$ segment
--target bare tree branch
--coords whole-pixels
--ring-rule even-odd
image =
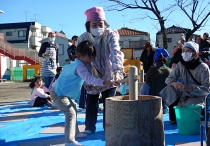
[[[173,12],[171,10],[168,15],[164,20],[164,16],[163,18],[162,14],[165,10],[166,11],[170,10],[171,8],[175,6],[176,5],[171,5],[164,10],[160,11],[158,6],[157,3],[158,0],[140,0],[141,4],[138,3],[137,0],[134,1],[134,3],[126,3],[121,1],[123,0],[109,0],[107,1],[112,2],[116,4],[117,5],[113,5],[107,9],[109,10],[113,10],[122,11],[128,9],[139,9],[149,11],[153,13],[156,17],[157,18],[154,18],[147,14],[142,19],[149,18],[153,20],[157,20],[159,21],[160,29],[162,33],[163,41],[163,46],[166,50],[168,46],[167,42],[167,39],[165,25],[166,18]],[[139,19],[135,19],[133,20],[137,20]]]
[[[187,41],[193,33],[198,30],[202,27],[204,27],[209,20],[210,12],[207,8],[209,7],[210,3],[210,2],[207,2],[207,4],[205,5],[204,3],[205,0],[202,1],[201,4],[199,2],[201,1],[197,0],[184,0],[186,1],[180,0],[176,0],[178,6],[184,13],[189,19],[191,22],[193,27],[191,31],[187,32],[186,37]],[[187,11],[188,8],[191,11]],[[192,6],[192,9],[189,7]],[[198,5],[200,4],[200,6]],[[200,23],[199,21],[200,19]]]

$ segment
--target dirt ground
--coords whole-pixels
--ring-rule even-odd
[[[25,101],[30,100],[31,90],[29,87],[29,83],[31,82],[13,82],[8,81],[0,83],[0,105],[4,105],[9,104],[12,102],[19,101]]]

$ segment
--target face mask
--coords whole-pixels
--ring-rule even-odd
[[[188,52],[183,52],[182,55],[183,60],[187,62],[191,61],[192,59],[192,53]]]
[[[49,38],[50,43],[51,42],[54,42],[55,40],[55,38]]]
[[[94,29],[90,29],[90,31],[93,35],[97,37],[103,35],[104,31],[104,28],[98,28]]]

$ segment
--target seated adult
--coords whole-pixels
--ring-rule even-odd
[[[186,43],[183,47],[182,52],[182,59],[176,66],[169,75],[166,79],[165,81],[167,85],[160,93],[160,95],[169,107],[169,117],[170,121],[169,124],[176,124],[176,119],[175,112],[173,108],[175,106],[183,104],[188,105],[199,105],[203,107],[204,107],[205,96],[209,93],[210,89],[210,72],[208,66],[204,63],[201,60],[198,56],[199,52],[199,45],[194,42],[191,41]],[[176,81],[181,80],[181,83]]]

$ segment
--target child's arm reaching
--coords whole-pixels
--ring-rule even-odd
[[[50,95],[46,94],[44,90],[41,88],[34,88],[34,91],[32,92],[36,92],[34,94],[42,98],[48,98],[49,97],[50,99]]]
[[[98,86],[112,86],[111,81],[112,80],[106,81],[102,80],[102,79],[91,76],[91,75],[88,71],[87,67],[83,64],[80,64],[76,69],[76,75],[80,76],[87,84]]]

